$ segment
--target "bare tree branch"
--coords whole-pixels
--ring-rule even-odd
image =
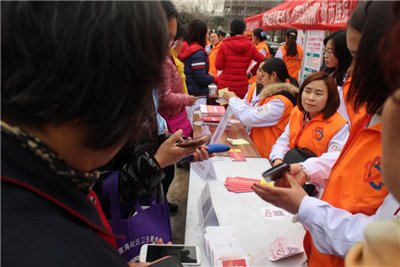
[[[216,11],[223,6],[224,0],[194,0],[190,1],[186,0],[174,0],[173,2],[178,11],[182,11],[187,12],[193,15],[193,17],[204,21],[208,24],[214,16]]]

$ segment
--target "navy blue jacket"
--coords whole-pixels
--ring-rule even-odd
[[[190,46],[185,42],[180,53],[179,53],[178,57],[185,65],[184,70],[186,77],[186,83],[189,94],[194,95],[209,95],[209,90],[208,85],[212,83],[216,83],[215,79],[213,75],[208,74],[209,70],[209,62],[207,54],[203,47],[196,43],[192,43]]]

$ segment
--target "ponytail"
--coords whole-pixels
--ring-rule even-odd
[[[288,77],[288,78],[290,82],[290,84],[295,85],[293,86],[299,87],[298,81],[294,78],[291,76]]]
[[[253,33],[254,36],[257,37],[260,42],[265,41],[267,38],[267,33],[265,31],[264,32],[262,28],[258,28],[254,30]]]
[[[297,47],[296,38],[297,40],[297,34],[298,34],[296,29],[291,28],[286,31],[286,33],[287,41],[285,46],[286,48],[286,54],[289,56],[295,56],[298,54]]]

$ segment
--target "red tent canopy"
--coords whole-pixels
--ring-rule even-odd
[[[247,32],[251,32],[255,29],[260,27],[266,30],[273,30],[289,28],[294,28],[306,30],[328,30],[332,31],[348,27],[346,25],[351,13],[357,5],[357,1],[351,0],[287,0],[287,1],[265,12],[251,17],[245,18]]]

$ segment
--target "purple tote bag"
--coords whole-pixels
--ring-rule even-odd
[[[116,239],[119,253],[129,262],[135,262],[139,260],[140,250],[143,244],[157,243],[158,239],[162,238],[165,243],[172,241],[172,234],[169,213],[168,203],[166,202],[157,205],[154,197],[142,200],[134,201],[134,207],[137,212],[134,216],[126,219],[121,219],[121,211],[119,203],[118,186],[118,181],[119,171],[114,171],[109,178],[106,179],[103,186],[102,199],[107,199],[108,195],[110,200],[111,220],[110,225],[115,235],[125,236],[125,239]],[[146,209],[142,209],[141,205],[150,206]]]

